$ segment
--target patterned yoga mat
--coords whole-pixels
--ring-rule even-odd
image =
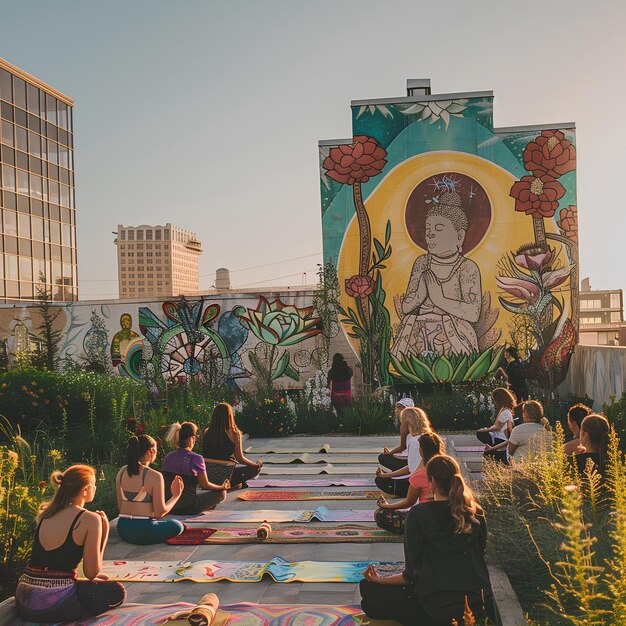
[[[363,543],[402,542],[404,538],[400,535],[394,535],[378,528],[352,524],[347,524],[331,527],[307,527],[299,526],[272,528],[269,537],[265,539],[257,538],[257,528],[237,528],[233,527],[217,528],[194,528],[186,529],[181,535],[167,540],[168,544],[177,545],[226,544],[268,543],[275,544],[298,543]]]
[[[260,479],[252,479],[247,481],[248,486],[260,488],[267,487],[285,488],[298,487],[371,487],[375,486],[375,480],[366,478],[362,479],[342,479],[324,478],[320,479],[308,478],[292,480],[265,478]]]
[[[111,580],[130,582],[176,582],[186,580],[197,582],[215,582],[223,580],[252,583],[261,581],[266,574],[278,583],[298,582],[339,582],[356,583],[360,581],[366,568],[373,564],[381,576],[394,575],[403,571],[404,564],[400,562],[354,561],[332,561],[328,562],[314,561],[302,561],[290,563],[281,557],[274,557],[269,562],[235,561],[216,561],[206,560],[194,562],[154,561],[104,561],[102,571]]]
[[[250,446],[245,449],[245,453],[256,454],[301,454],[305,453],[314,454],[379,454],[383,453],[383,446],[375,447],[352,448],[339,446],[334,448],[328,442],[319,447],[309,446],[285,445],[284,447],[280,445],[264,445],[260,444]]]
[[[478,446],[454,446],[455,451],[460,452],[468,452],[466,453],[473,452],[484,452],[485,448],[485,444]]]
[[[236,496],[240,499],[248,501],[289,501],[312,500],[375,500],[384,495],[381,491],[368,490],[342,491],[256,491],[248,490]]]
[[[342,465],[334,466],[331,464],[324,464],[292,465],[288,464],[282,465],[270,465],[264,464],[261,470],[261,475],[304,475],[327,474],[349,475],[350,474],[373,474],[375,470],[375,464],[367,465]]]
[[[298,455],[294,454],[281,454],[271,454],[267,456],[263,456],[263,462],[267,464],[327,464],[330,460],[334,464],[376,464],[378,461],[378,455],[372,454],[333,454],[330,456],[327,454],[310,454],[306,453]]]
[[[216,617],[210,626],[292,626],[296,624],[322,626],[360,626],[361,622],[358,617],[362,612],[358,606],[302,605],[261,605],[250,603],[238,603],[229,605],[221,605]],[[182,603],[164,605],[128,604],[97,617],[93,617],[76,622],[66,623],[62,626],[164,626],[164,622],[168,626],[189,626],[188,620],[165,621],[171,615],[179,611],[193,608],[194,604]],[[31,624],[18,619],[13,622],[12,626],[31,626]]]
[[[204,524],[211,524],[216,522],[245,523],[258,523],[266,521],[270,523],[282,523],[286,522],[305,523],[313,521],[346,523],[361,522],[374,522],[374,510],[330,510],[325,507],[321,506],[311,510],[261,510],[239,511],[218,509],[187,518],[185,523]]]

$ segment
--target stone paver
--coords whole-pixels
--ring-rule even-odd
[[[135,546],[122,542],[113,529],[105,555],[106,559],[195,561],[209,559],[264,561],[279,555],[289,561],[306,560],[328,561],[403,560],[403,548],[402,543],[350,544],[265,544],[178,546],[163,545],[149,546]],[[222,603],[251,602],[286,604],[308,604],[315,603],[348,604],[358,603],[360,597],[357,584],[339,583],[276,583],[269,578],[253,584],[222,582],[204,584],[185,581],[177,583],[127,583],[128,602],[157,603],[183,601],[193,602],[209,591],[217,593]],[[244,445],[273,445],[280,451],[321,445],[330,441],[333,450],[340,453],[342,448],[379,448],[396,446],[397,437],[295,437],[266,440],[247,440]],[[230,494],[221,507],[231,510],[266,509],[285,510],[325,506],[330,509],[375,509],[375,501],[308,501],[248,502],[237,499],[238,491]],[[370,464],[371,472],[361,475],[369,478],[373,475],[376,465]],[[271,478],[292,478],[289,473]],[[353,454],[356,463],[362,463],[358,454]],[[345,478],[361,477],[359,475],[346,475]],[[312,526],[323,526],[323,523],[311,523]],[[341,490],[340,486],[326,489]],[[327,461],[332,462],[332,452]],[[254,460],[257,455],[249,454]],[[255,524],[241,524],[249,527]]]

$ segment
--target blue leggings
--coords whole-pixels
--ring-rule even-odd
[[[184,528],[183,524],[179,520],[173,519],[134,519],[119,517],[117,524],[117,532],[121,539],[129,543],[137,545],[147,545],[163,543],[168,539],[178,536],[183,532]]]

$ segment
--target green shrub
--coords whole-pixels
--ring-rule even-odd
[[[297,420],[294,433],[313,434],[318,435],[337,432],[339,425],[339,419],[332,410],[333,409],[313,406],[306,398],[299,396],[294,401],[295,411]]]
[[[340,431],[360,435],[387,433],[394,429],[394,414],[393,407],[387,397],[381,397],[373,395],[368,396],[354,401],[352,405],[344,408],[338,418]]]
[[[623,445],[626,445],[626,393],[625,391],[619,399],[615,396],[611,396],[610,403],[605,403],[602,408],[603,412],[615,429]]]
[[[237,416],[237,423],[242,430],[253,437],[262,437],[285,436],[293,433],[296,425],[296,414],[288,406],[285,395],[277,392],[269,397],[263,394],[244,394],[242,400],[243,408]]]

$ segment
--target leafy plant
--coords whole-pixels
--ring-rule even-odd
[[[365,435],[383,433],[387,433],[393,430],[393,408],[388,398],[373,394],[371,394],[366,397],[357,400],[350,406],[344,408],[339,420],[339,427],[342,432],[347,432],[354,433],[358,435]]]
[[[277,392],[270,396],[262,393],[244,394],[242,400],[243,407],[238,416],[237,421],[242,430],[252,436],[257,437],[285,436],[292,433],[296,425],[296,414],[290,410],[285,395]]]

